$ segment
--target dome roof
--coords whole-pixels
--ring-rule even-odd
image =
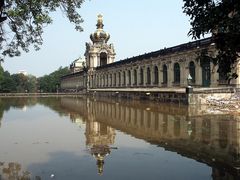
[[[91,39],[93,43],[99,43],[97,42],[103,43],[107,43],[107,41],[108,41],[110,37],[109,33],[105,32],[103,29],[103,18],[101,17],[103,17],[100,13],[98,16],[96,27],[97,25],[97,30],[93,33],[90,35],[90,39]]]

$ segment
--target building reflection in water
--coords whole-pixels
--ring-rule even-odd
[[[116,133],[115,134],[115,129],[103,123],[96,121],[95,115],[91,114],[94,113],[89,111],[91,110],[89,107],[89,101],[81,100],[82,99],[63,98],[61,103],[62,105],[70,114],[71,121],[77,124],[81,127],[83,122],[86,126],[85,131],[86,141],[86,145],[88,148],[92,156],[96,159],[96,163],[99,175],[103,175],[105,157],[109,155],[111,151],[111,149],[115,149],[117,148],[111,146],[115,143],[114,142]]]
[[[115,135],[115,130],[109,126],[106,125],[102,123],[100,123],[91,119],[89,119],[86,123],[86,133],[85,131],[86,139],[86,144],[89,148],[90,146],[90,151],[92,155],[96,160],[97,163],[98,173],[101,174],[103,173],[104,159],[106,156],[110,154],[110,146],[114,143]]]
[[[116,129],[164,148],[170,151],[176,152],[186,157],[205,163],[212,167],[212,177],[214,180],[221,179],[234,179],[239,177],[240,159],[240,116],[223,114],[219,115],[206,113],[206,109],[176,106],[147,104],[141,105],[141,102],[118,102],[102,100],[89,100],[69,98],[62,98],[61,103],[63,107],[71,111],[76,116],[81,116],[86,122],[86,144],[91,147],[91,154],[96,158],[99,172],[101,174],[103,170],[104,157],[111,152],[109,147],[114,143],[115,134],[114,129]]]

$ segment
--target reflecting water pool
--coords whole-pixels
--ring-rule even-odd
[[[145,101],[116,101],[108,99],[86,99],[65,97],[59,98],[0,98],[0,180],[17,179],[32,179],[37,180],[54,179],[73,180],[77,179],[90,180],[96,179],[113,180],[134,179],[147,180],[171,180],[175,179],[190,180],[227,180],[240,179],[240,116],[236,115],[211,113],[207,108],[177,106],[170,104],[156,104]]]

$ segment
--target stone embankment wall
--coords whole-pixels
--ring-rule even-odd
[[[230,103],[232,103],[236,102],[238,93],[240,93],[240,89],[238,88],[200,88],[196,89],[194,88],[191,93],[186,93],[186,89],[167,90],[163,91],[151,90],[149,89],[145,91],[136,91],[132,90],[127,91],[114,89],[108,90],[110,89],[93,90],[89,91],[89,94],[96,97],[121,98],[133,99],[140,100],[149,100],[159,102],[163,102],[176,103],[190,105],[211,105],[213,102],[218,101],[231,101]],[[233,100],[232,102],[234,96],[235,97],[234,102]],[[240,101],[240,96],[239,99]]]
[[[98,97],[117,98],[139,100],[149,100],[151,101],[162,102],[177,103],[188,104],[187,102],[188,96],[186,93],[180,92],[147,92],[141,91],[137,92],[129,91],[114,91],[116,92],[110,91],[93,91],[89,93],[92,94],[90,95],[97,97]]]
[[[85,91],[75,92],[69,93],[0,93],[0,97],[41,97],[64,96],[73,96],[88,97],[86,96],[95,97],[101,97],[121,99],[140,100],[146,100],[158,102],[163,102],[179,104],[192,105],[201,105],[226,106],[231,107],[229,106],[234,106],[235,108],[239,105],[240,108],[240,88],[235,88],[229,87],[227,88],[194,88],[190,91],[186,89],[182,88],[177,89],[175,88],[157,89],[152,88],[144,89],[138,90],[140,89],[92,89],[87,92]]]
[[[225,103],[230,104],[234,104],[240,101],[240,88],[235,88],[230,87],[226,88],[218,88],[210,89],[212,88],[206,89],[197,89],[192,92],[194,93],[190,93],[188,97],[188,104],[199,104],[216,105],[220,105]]]
[[[76,93],[72,92],[74,93],[0,93],[0,98],[15,97],[50,97],[65,96],[82,96],[86,95],[82,93],[77,92],[79,93]]]

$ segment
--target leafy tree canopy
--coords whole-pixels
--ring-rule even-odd
[[[38,78],[39,88],[41,91],[42,92],[57,92],[60,87],[60,81],[61,77],[70,73],[70,71],[67,67],[61,68],[63,67],[59,67],[59,69],[53,72],[48,75],[46,75],[42,77]]]
[[[211,33],[214,39],[218,53],[216,60],[219,65],[219,72],[224,74],[228,76],[228,78],[236,78],[237,74],[233,70],[236,63],[237,58],[239,58],[240,46],[240,0],[183,0],[184,2],[183,10],[190,18],[191,30],[190,28],[189,35],[196,39],[198,39],[207,34]]]
[[[78,11],[84,1],[85,0],[0,0],[0,47],[1,53],[0,60],[3,60],[3,57],[7,55],[11,57],[20,55],[21,50],[28,52],[31,45],[37,50],[43,42],[42,35],[44,26],[49,24],[53,21],[49,15],[50,12],[53,12],[59,9],[66,15],[70,22],[75,23],[75,29],[79,31],[83,31],[81,25],[80,25],[83,21]]]

